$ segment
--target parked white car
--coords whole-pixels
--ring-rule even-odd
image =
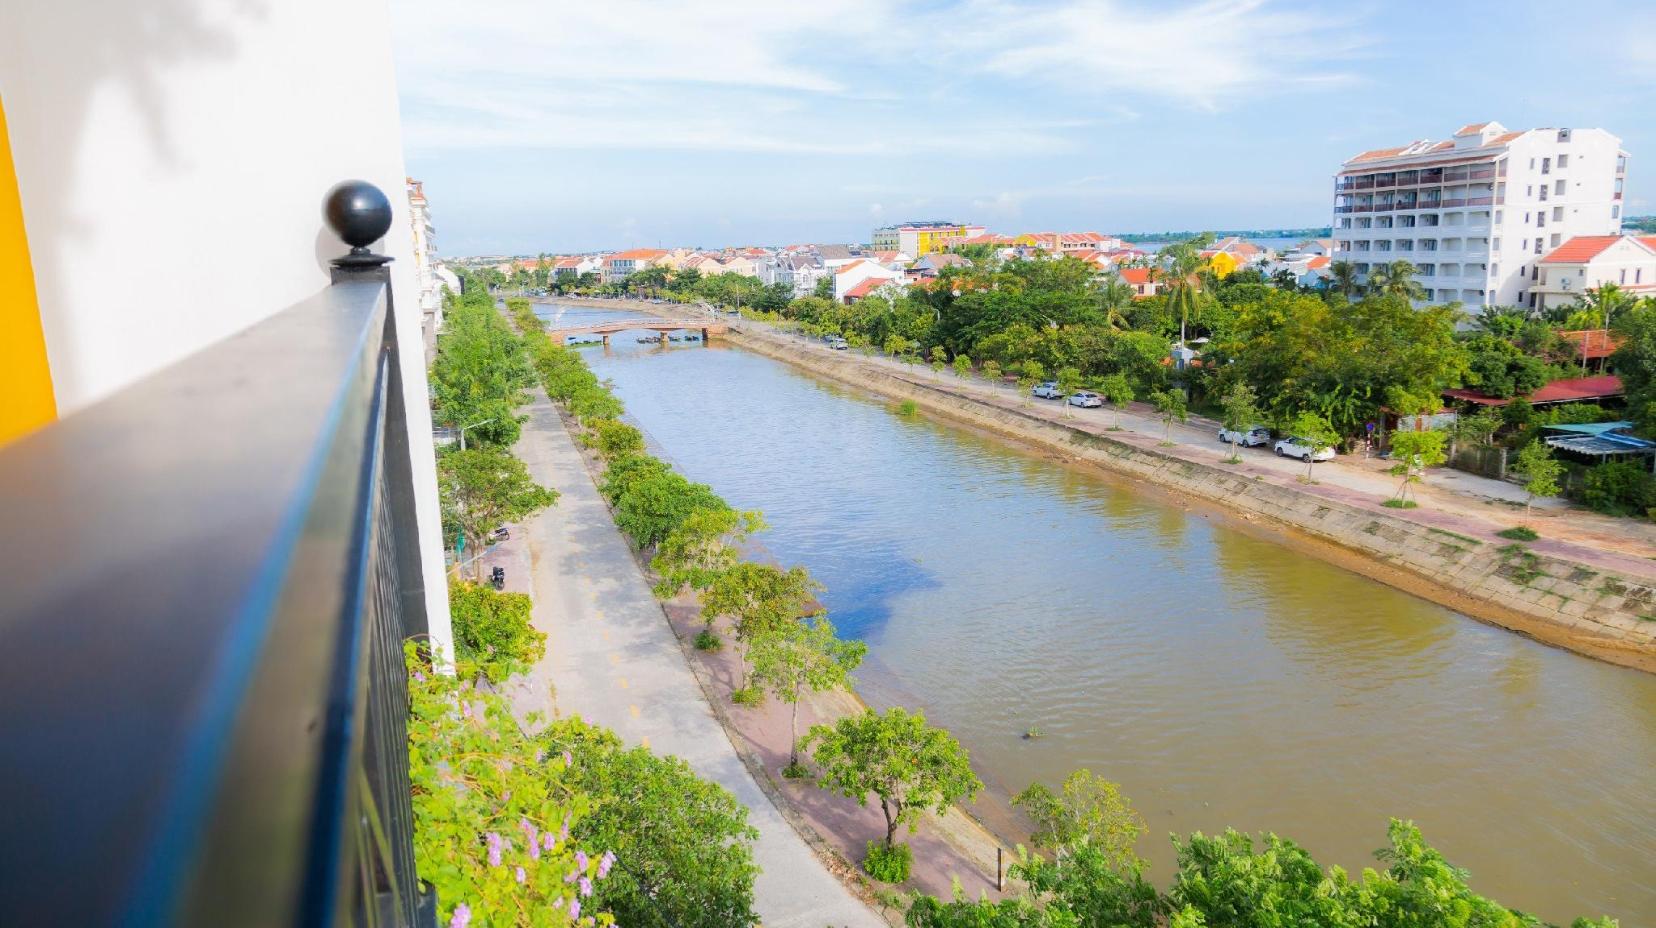
[[[1237,444],[1247,447],[1256,447],[1265,445],[1270,442],[1270,432],[1266,427],[1257,425],[1240,432],[1221,427],[1217,433],[1220,441],[1226,444]]]
[[[1098,394],[1088,391],[1078,391],[1068,397],[1067,401],[1070,405],[1085,408],[1096,408],[1103,406],[1103,398]]]
[[[1295,436],[1290,436],[1277,441],[1274,447],[1275,453],[1280,456],[1297,458],[1303,461],[1312,461],[1323,462],[1331,459],[1336,455],[1332,447],[1325,447],[1313,456],[1313,443],[1306,439]]]
[[[1036,385],[1032,390],[1032,395],[1038,398],[1053,399],[1061,399],[1065,395],[1059,390],[1057,381],[1046,381]]]

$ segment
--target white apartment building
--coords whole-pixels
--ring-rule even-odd
[[[1469,307],[1529,304],[1539,259],[1574,236],[1619,234],[1628,156],[1617,137],[1602,129],[1541,128],[1514,132],[1491,121],[1464,126],[1448,141],[1417,141],[1401,147],[1366,151],[1345,162],[1336,178],[1333,216],[1334,260],[1351,262],[1362,276],[1373,266],[1401,259],[1415,264],[1430,303],[1461,301]]]
[[[406,194],[408,199],[411,231],[414,244],[413,261],[416,286],[422,315],[422,327],[428,337],[442,331],[442,284],[435,274],[439,259],[435,242],[435,229],[430,217],[429,204],[423,190],[423,183],[410,177],[405,179]]]

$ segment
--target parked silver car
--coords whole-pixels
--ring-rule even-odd
[[[1324,447],[1313,454],[1314,443],[1310,440],[1295,436],[1290,436],[1277,441],[1274,447],[1275,453],[1280,456],[1297,458],[1303,461],[1312,461],[1321,462],[1330,460],[1336,455],[1332,447]]]
[[[1067,397],[1067,402],[1073,406],[1088,408],[1096,408],[1103,406],[1103,399],[1099,394],[1088,391],[1079,391]]]
[[[1045,381],[1036,385],[1032,390],[1032,395],[1038,398],[1053,399],[1062,399],[1064,395],[1060,390],[1056,381]]]
[[[1255,425],[1244,431],[1239,432],[1222,427],[1218,430],[1218,439],[1225,444],[1237,444],[1247,447],[1256,447],[1265,445],[1270,442],[1270,432],[1266,427]]]

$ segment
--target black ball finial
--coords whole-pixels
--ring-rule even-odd
[[[335,185],[327,194],[324,205],[324,215],[327,223],[342,240],[352,246],[350,253],[332,261],[336,266],[378,266],[389,262],[392,258],[372,253],[367,246],[385,236],[392,223],[392,207],[387,195],[372,183],[360,180],[348,180]]]

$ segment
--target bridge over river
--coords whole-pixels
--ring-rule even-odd
[[[612,334],[624,331],[645,330],[658,332],[662,343],[667,343],[672,332],[697,331],[703,343],[711,336],[724,334],[729,330],[725,323],[702,318],[669,319],[635,318],[548,329],[547,335],[559,343],[565,343],[569,338],[580,335],[600,335],[604,344],[608,345]]]

